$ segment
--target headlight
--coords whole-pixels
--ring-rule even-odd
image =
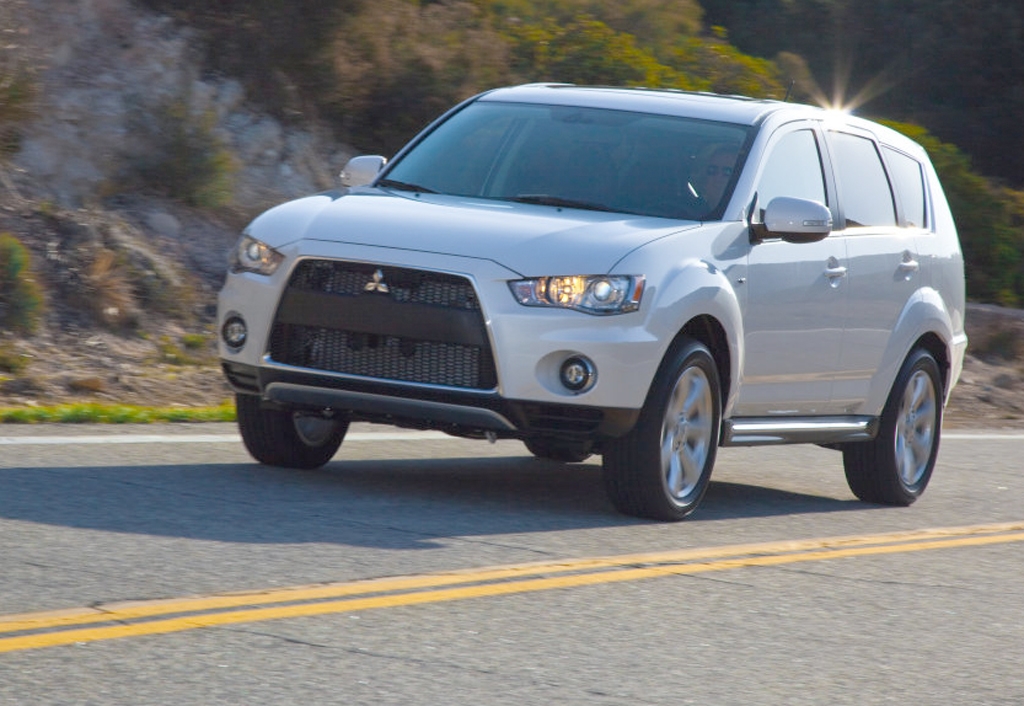
[[[509,285],[515,299],[524,306],[554,307],[572,309],[595,315],[620,314],[634,311],[639,308],[645,282],[644,276],[624,276],[597,275],[593,276],[569,276],[547,277],[510,281]]]
[[[252,272],[268,276],[273,274],[285,257],[266,244],[244,233],[235,245],[230,257],[231,272]]]

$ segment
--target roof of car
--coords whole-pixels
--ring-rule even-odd
[[[821,115],[823,110],[809,106],[762,99],[666,89],[579,86],[568,84],[529,84],[513,87],[496,89],[481,96],[478,100],[533,103],[639,111],[752,125],[757,124],[769,114],[781,111]]]

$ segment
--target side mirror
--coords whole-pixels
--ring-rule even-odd
[[[799,243],[817,242],[825,238],[832,232],[833,224],[831,213],[826,206],[816,201],[789,197],[775,197],[768,205],[764,212],[763,223],[765,235],[779,237],[788,242]]]
[[[358,156],[349,160],[340,174],[342,186],[347,187],[363,186],[372,182],[387,162],[386,157],[375,155]]]

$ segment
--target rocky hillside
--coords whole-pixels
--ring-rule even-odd
[[[11,76],[25,80],[30,96],[15,115],[0,105],[0,235],[11,234],[27,248],[43,300],[43,317],[34,334],[0,330],[0,407],[94,400],[149,405],[214,405],[231,396],[216,366],[213,324],[215,294],[223,275],[226,252],[247,220],[270,204],[335,185],[337,173],[353,150],[330,141],[326,131],[307,121],[286,125],[258,111],[237,81],[202,73],[195,35],[167,18],[144,11],[126,0],[4,0],[0,6],[0,91],[10,85]],[[947,418],[956,426],[1024,426],[1021,359],[1024,354],[1024,313],[976,305],[968,317],[973,349]]]
[[[36,280],[43,291],[45,315],[33,337],[0,331],[0,405],[33,404],[71,397],[98,397],[140,403],[202,404],[222,401],[229,393],[213,370],[212,305],[225,267],[225,254],[245,221],[268,205],[336,185],[336,175],[351,151],[330,141],[314,123],[285,125],[255,110],[240,84],[226,77],[203,75],[194,36],[167,18],[142,10],[127,0],[5,0],[0,7],[0,80],[22,79],[31,92],[19,114],[0,126],[8,148],[0,154],[0,234],[11,234],[29,250]]]

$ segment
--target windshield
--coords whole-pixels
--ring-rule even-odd
[[[394,164],[378,185],[397,189],[612,211],[659,217],[695,220],[719,219],[738,175],[738,159],[751,127],[654,114],[586,108],[479,101],[468,106],[437,127]]]

